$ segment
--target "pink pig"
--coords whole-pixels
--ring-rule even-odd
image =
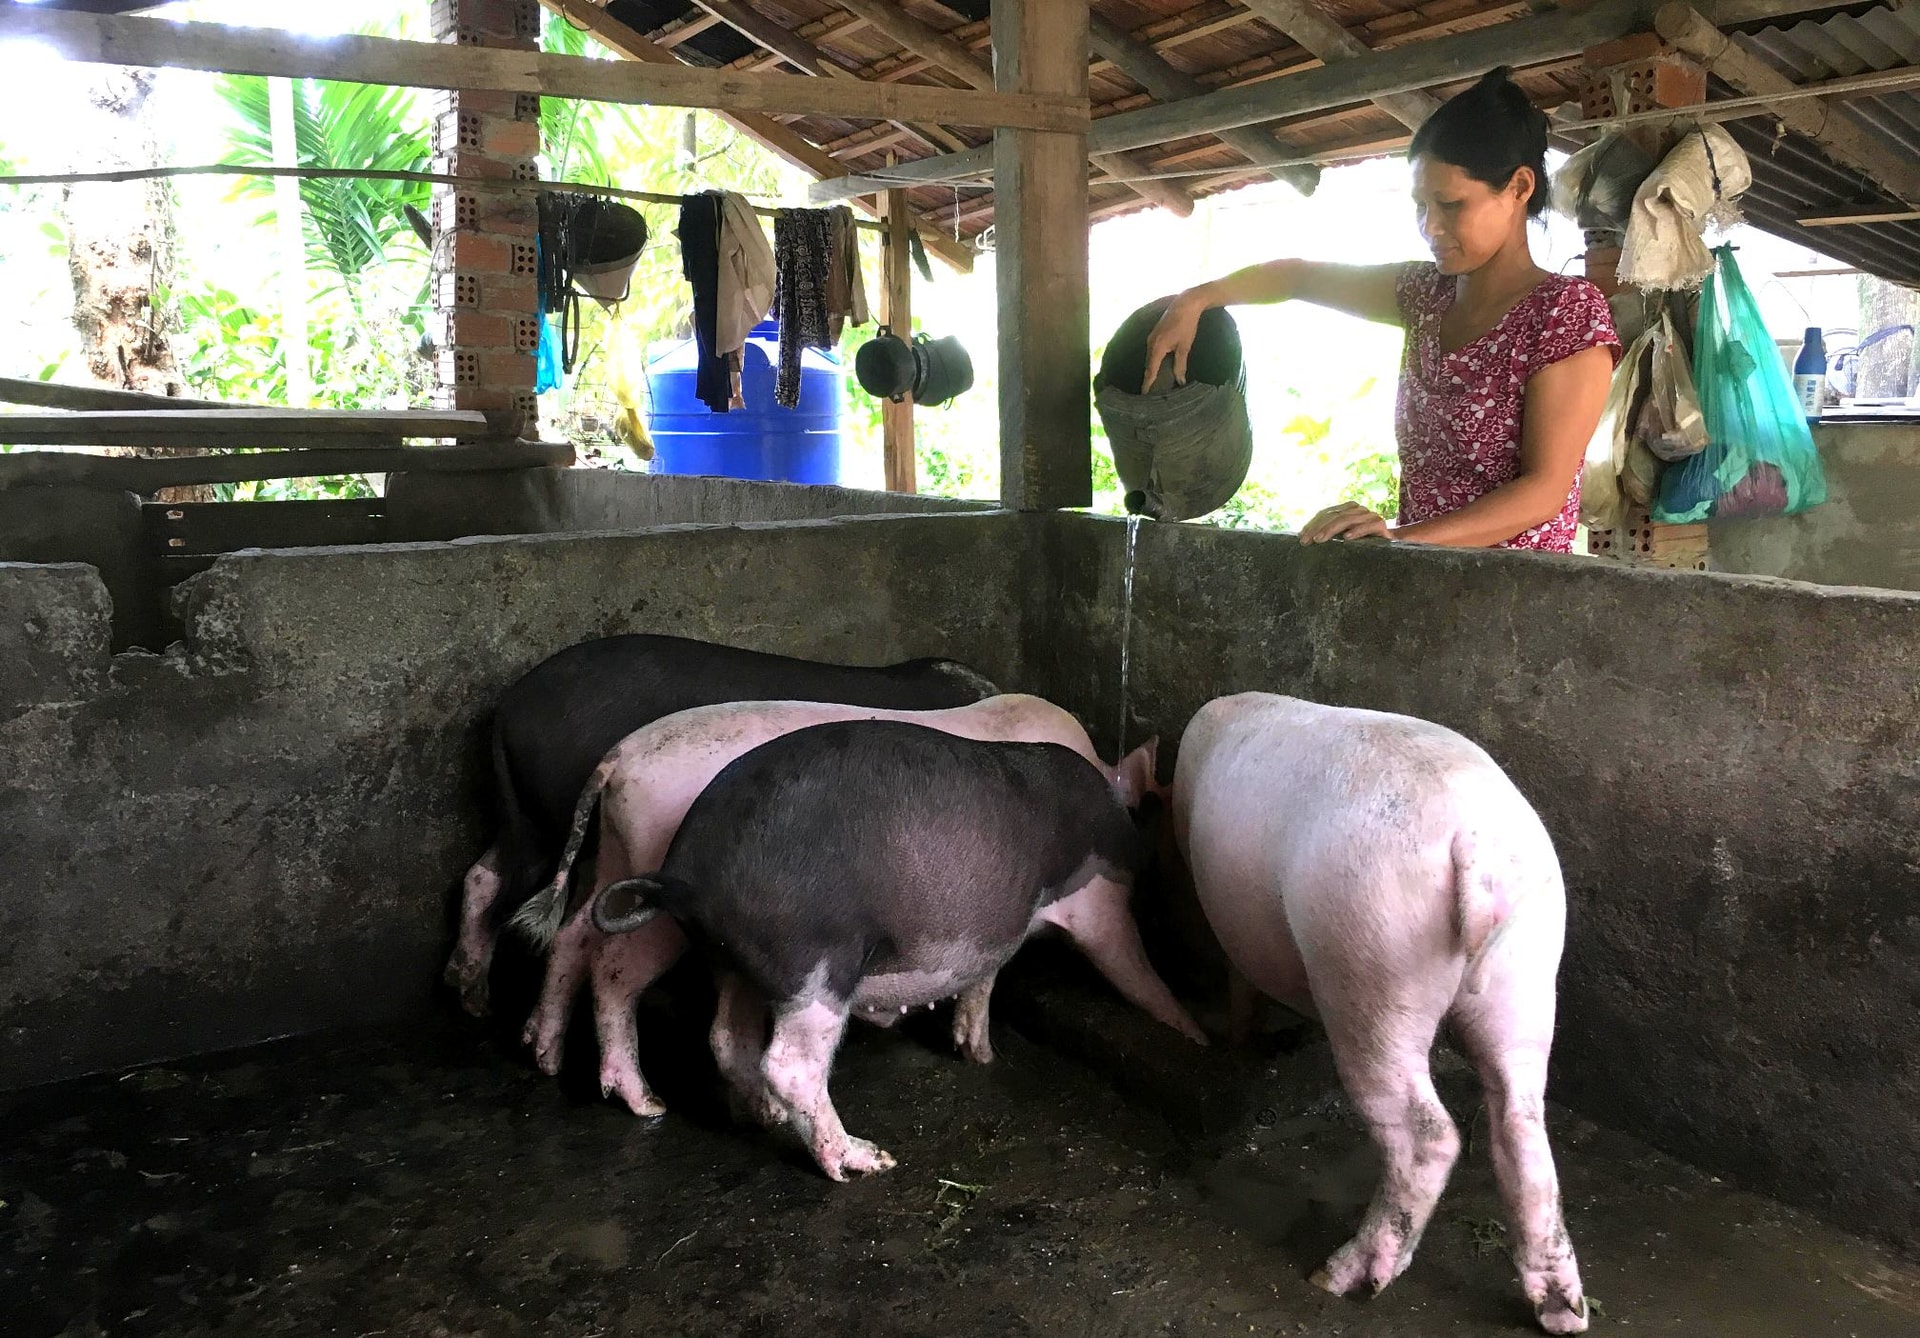
[[[1244,1016],[1258,991],[1324,1021],[1341,1079],[1383,1157],[1383,1176],[1356,1236],[1332,1255],[1312,1281],[1335,1294],[1380,1291],[1408,1266],[1460,1150],[1460,1138],[1430,1079],[1429,1053],[1444,1019],[1481,1076],[1491,1129],[1491,1145],[1521,1283],[1543,1329],[1556,1335],[1585,1331],[1589,1317],[1544,1124],[1544,1098],[1565,918],[1563,879],[1549,835],[1526,800],[1486,752],[1453,731],[1416,719],[1252,692],[1213,701],[1194,716],[1181,741],[1172,798],[1175,834],[1207,917],[1237,972],[1235,1012]]]
[[[638,1069],[633,1003],[686,950],[687,938],[671,917],[662,915],[631,932],[609,936],[596,929],[587,910],[600,888],[660,869],[683,817],[708,784],[728,763],[768,741],[808,726],[847,720],[884,720],[917,724],[974,740],[1062,744],[1089,760],[1130,807],[1153,787],[1155,744],[1143,745],[1114,768],[1101,762],[1084,729],[1070,713],[1037,697],[1011,694],[948,710],[908,711],[808,702],[744,702],[699,707],[666,717],[627,736],[596,768],[576,810],[572,834],[554,880],[516,913],[513,923],[551,953],[540,1000],[523,1033],[543,1071],[557,1074],[570,1011],[583,979],[590,974],[602,1060],[601,1090],[618,1097],[637,1115],[656,1115],[665,1111]],[[1149,965],[1124,890],[1060,927],[1125,996],[1156,1018],[1202,1044],[1206,1036]],[[961,998],[954,1017],[954,1040],[967,1057],[983,1063],[991,1058],[987,1014],[989,982]],[[566,886],[596,808],[602,814],[592,894],[567,899]],[[899,1019],[892,1014],[865,1018],[884,1026]]]

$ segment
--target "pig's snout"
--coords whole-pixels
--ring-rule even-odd
[[[654,877],[642,876],[619,881],[608,885],[594,901],[592,909],[593,924],[603,933],[618,934],[630,932],[644,925],[659,913],[659,908],[650,901],[663,889],[660,881]]]

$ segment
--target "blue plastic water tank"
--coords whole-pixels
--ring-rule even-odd
[[[692,338],[663,347],[647,365],[652,410],[648,426],[656,451],[652,472],[826,484],[840,481],[840,418],[844,369],[838,356],[812,349],[803,353],[798,407],[788,410],[775,404],[774,391],[779,332],[777,323],[769,321],[752,328],[742,354],[742,389],[747,408],[714,414],[695,395],[698,348]]]

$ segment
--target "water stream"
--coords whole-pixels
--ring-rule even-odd
[[[1127,735],[1131,621],[1137,540],[1141,517],[1137,514],[1129,514],[1126,518],[1127,532],[1120,645],[1119,701],[1119,719],[1115,755],[1117,761],[1125,756]]]

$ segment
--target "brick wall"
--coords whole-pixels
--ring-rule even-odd
[[[533,195],[437,186],[433,199],[433,225],[438,239],[433,277],[435,343],[438,347],[436,404],[442,408],[523,412],[529,436],[536,416],[535,383],[537,334],[536,253],[537,214]],[[500,180],[534,180],[540,141],[538,95],[459,89],[432,95],[434,173]],[[431,23],[435,41],[521,50],[537,50],[541,16],[537,0],[432,0]]]

